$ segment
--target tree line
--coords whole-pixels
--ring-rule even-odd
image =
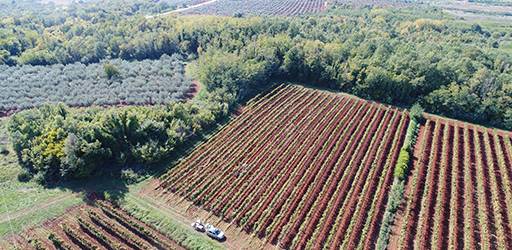
[[[184,143],[192,136],[199,134],[207,128],[218,118],[228,114],[228,103],[218,97],[207,97],[191,102],[173,102],[165,106],[141,107],[127,107],[106,109],[98,108],[91,108],[83,110],[71,109],[62,104],[45,105],[35,109],[19,112],[9,120],[9,130],[13,147],[24,170],[20,177],[26,179],[34,178],[40,184],[53,184],[65,180],[86,178],[95,174],[115,171],[122,167],[130,167],[143,163],[146,169],[153,163],[163,160]]]
[[[288,18],[178,17],[174,16],[148,19],[140,15],[125,18],[115,17],[98,17],[65,23],[47,28],[41,25],[28,26],[28,20],[19,19],[19,26],[2,20],[2,32],[11,33],[0,45],[4,58],[4,63],[44,65],[58,63],[66,64],[75,62],[94,63],[106,58],[121,58],[127,60],[157,59],[164,54],[179,53],[190,59],[196,58],[206,51],[212,49],[242,58],[241,64],[253,61],[267,65],[267,77],[279,77],[326,86],[378,101],[404,106],[419,102],[430,112],[477,123],[508,129],[512,128],[511,92],[510,87],[512,58],[500,49],[500,43],[512,36],[512,30],[491,31],[477,25],[470,25],[448,19],[438,10],[421,11],[414,9],[407,9],[396,12],[386,9],[370,9],[356,12],[350,15],[328,14],[316,17]]]
[[[82,20],[55,26],[51,28],[33,29],[22,23],[18,26],[39,34],[32,45],[23,41],[24,36],[11,37],[12,43],[26,44],[4,58],[4,62],[16,64],[93,63],[106,58],[119,58],[130,60],[157,58],[164,54],[178,53],[189,59],[197,59],[197,74],[209,96],[202,104],[170,103],[170,107],[183,105],[182,117],[162,107],[129,108],[75,112],[62,107],[26,111],[14,116],[10,129],[18,156],[30,172],[57,179],[61,176],[79,176],[104,165],[106,160],[120,164],[158,160],[182,143],[188,135],[198,132],[190,128],[197,127],[203,129],[227,114],[236,103],[277,80],[298,81],[321,87],[344,91],[369,99],[406,107],[418,102],[429,112],[512,130],[512,57],[501,50],[501,41],[511,36],[512,31],[487,30],[479,25],[471,25],[447,19],[440,11],[434,9],[424,10],[408,9],[399,11],[383,9],[368,9],[342,15],[334,13],[313,17],[292,18],[268,17],[264,18],[200,17],[178,17],[172,16],[147,19],[140,15],[123,18],[111,17],[101,22]],[[68,157],[75,157],[79,163],[67,164]],[[89,171],[68,170],[81,165]],[[158,123],[147,128],[141,125],[150,121]],[[79,151],[65,149],[71,145],[78,145]],[[73,143],[76,138],[84,143]]]

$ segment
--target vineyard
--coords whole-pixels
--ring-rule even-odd
[[[327,2],[329,5],[338,6],[344,6],[350,8],[374,7],[390,7],[399,8],[404,7],[413,6],[413,4],[420,4],[419,2],[415,2],[408,0],[331,0]]]
[[[113,207],[110,203],[102,201],[97,201],[95,206],[90,206],[84,205],[72,208],[64,215],[55,219],[46,222],[41,226],[37,228],[33,228],[17,235],[13,235],[4,242],[0,242],[0,249],[8,249],[8,246],[20,249],[134,249],[185,249],[158,231],[154,228],[134,218],[124,211],[118,208]]]
[[[35,66],[28,65],[20,66],[12,66],[0,65],[0,116],[24,109],[41,106],[46,103],[56,103],[61,102],[71,106],[82,106],[99,105],[103,106],[114,105],[130,105],[163,104],[176,100],[182,100],[187,98],[187,94],[193,91],[192,81],[185,74],[185,67],[181,57],[177,55],[170,56],[164,55],[158,60],[128,61],[117,59],[89,65],[78,63],[65,65]],[[111,76],[106,75],[106,66],[111,68]]]
[[[256,99],[235,119],[208,141],[200,146],[177,166],[162,177],[160,184],[156,189],[161,195],[170,197],[179,195],[228,222],[237,225],[247,232],[283,248],[318,248],[328,246],[345,248],[368,247],[374,245],[388,197],[388,188],[393,181],[393,172],[409,121],[408,115],[396,109],[340,94],[314,90],[292,85],[282,85],[273,90],[264,97]]]
[[[216,2],[186,11],[185,14],[201,14],[216,15],[231,16],[235,15],[256,16],[269,16],[273,15],[280,16],[296,16],[300,15],[318,13],[325,10],[325,0],[218,0]]]
[[[420,130],[411,174],[406,187],[405,202],[395,222],[396,226],[391,236],[391,248],[440,249],[512,249],[512,138],[510,133],[482,128],[467,124],[436,118],[429,118],[426,123]]]

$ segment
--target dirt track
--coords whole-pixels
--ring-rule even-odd
[[[157,186],[157,180],[152,180],[148,185],[139,192],[135,194],[137,198],[143,200],[145,204],[171,217],[176,221],[181,223],[186,227],[190,227],[190,223],[196,219],[199,218],[208,223],[209,222],[220,228],[226,233],[227,240],[221,244],[228,249],[275,249],[273,246],[266,244],[256,237],[253,237],[244,233],[240,229],[222,221],[221,219],[214,216],[205,211],[194,206],[189,202],[174,196],[170,198],[167,196],[162,196],[153,190],[153,187]],[[172,206],[168,204],[173,204]]]
[[[202,6],[211,4],[216,2],[218,0],[211,0],[209,1],[194,5],[183,8],[178,9],[162,13],[155,15],[149,15],[145,17],[147,18],[151,18],[173,14],[179,13],[192,9],[197,8]]]

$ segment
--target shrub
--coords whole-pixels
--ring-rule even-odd
[[[8,155],[9,153],[9,151],[5,146],[1,145],[0,146],[0,154],[4,155]]]
[[[39,184],[42,185],[44,185],[48,183],[48,179],[47,178],[43,172],[40,172],[38,173],[33,176],[34,181]]]
[[[117,68],[117,67],[110,63],[107,63],[103,65],[104,70],[107,77],[107,78],[111,79],[120,75],[120,71]]]
[[[58,238],[54,233],[50,233],[48,237],[48,238],[57,249],[64,249],[64,244],[61,239]]]
[[[398,160],[395,168],[394,175],[396,177],[400,179],[401,180],[405,179],[405,177],[407,174],[409,164],[410,160],[410,151],[409,153],[406,149],[402,148],[400,152]]]
[[[32,175],[31,173],[24,169],[18,174],[17,179],[19,180],[17,181],[23,182],[27,182],[31,180],[33,176]]]
[[[395,179],[392,185],[389,197],[390,197],[386,206],[386,210],[383,217],[382,224],[377,242],[376,249],[387,249],[388,241],[389,241],[389,237],[395,216],[397,210],[402,202],[405,186],[404,181],[402,181]]]
[[[416,103],[410,108],[409,112],[412,120],[414,120],[421,123],[422,122],[424,118],[423,117],[424,110],[422,106],[420,104]]]
[[[121,171],[121,179],[127,184],[133,184],[139,181],[141,177],[140,175],[133,170],[131,169],[125,169]]]
[[[33,239],[29,237],[28,242],[35,248],[33,249],[40,250],[45,250],[45,248],[42,244],[38,239]]]
[[[414,145],[416,141],[416,138],[419,127],[419,123],[415,119],[411,119],[409,126],[407,130],[405,139],[402,148],[412,153],[412,148]]]

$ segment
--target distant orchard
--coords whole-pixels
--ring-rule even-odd
[[[25,109],[40,106],[46,103],[57,103],[61,102],[71,106],[87,106],[96,105],[100,106],[121,105],[141,105],[164,104],[174,100],[185,99],[192,88],[192,81],[184,75],[184,64],[180,55],[164,55],[158,60],[128,61],[118,59],[114,60],[106,60],[99,63],[86,65],[81,63],[76,63],[67,65],[35,66],[28,65],[12,67],[0,65],[0,114],[6,114]]]

